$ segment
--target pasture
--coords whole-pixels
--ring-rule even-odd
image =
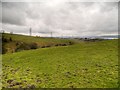
[[[2,79],[2,87],[5,88],[117,88],[118,86],[118,40],[102,40],[104,41],[89,42],[79,41],[73,45],[53,47],[47,48],[42,48],[20,51],[22,52],[9,53],[2,55],[2,68],[3,72]],[[57,39],[56,42],[60,42]],[[54,41],[52,37],[53,43]]]

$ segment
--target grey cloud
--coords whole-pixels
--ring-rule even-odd
[[[114,2],[110,3],[112,2],[109,2],[105,3],[101,3],[101,7],[100,8],[101,12],[108,12],[115,8],[118,8],[118,2]],[[99,3],[98,2],[98,4],[99,4]]]
[[[15,24],[17,28],[17,25],[26,25],[27,28],[32,27],[34,33],[41,32],[55,32],[58,34],[66,34],[75,35],[77,34],[82,36],[83,35],[97,35],[111,33],[117,33],[117,26],[118,20],[117,16],[118,14],[117,9],[118,11],[117,3],[111,2],[112,3],[105,2],[107,3],[103,2],[98,3],[94,2],[72,2],[56,3],[58,2],[53,3],[47,2],[42,2],[38,3],[24,3],[24,5],[23,5],[20,3],[12,4],[8,3],[4,5],[3,6],[4,11],[3,12],[3,23],[14,24]],[[9,26],[9,28],[12,28],[14,26]],[[27,29],[22,29],[25,30],[29,30]],[[20,32],[19,29],[18,32]]]
[[[10,3],[4,2],[2,4],[2,23],[12,24],[19,25],[25,25],[25,20],[26,16],[25,9],[27,6],[27,4],[23,3],[18,3],[12,2],[14,3],[8,2]]]

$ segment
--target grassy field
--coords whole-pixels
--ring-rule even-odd
[[[66,46],[60,47],[40,48],[41,49],[31,50],[25,51],[7,54],[3,54],[2,69],[3,70],[2,83],[4,88],[62,88],[112,88],[117,88],[118,86],[118,41],[116,40],[102,40],[104,41],[92,42],[80,42],[73,45]],[[54,41],[58,42],[60,41],[56,40]]]
[[[65,45],[70,45],[71,40],[69,39],[52,38],[39,37],[33,36],[27,36],[23,35],[13,34],[4,33],[3,35],[2,33],[3,41],[3,46],[5,50],[3,52],[5,51],[5,53],[11,53],[16,52],[15,50],[20,47],[21,48],[20,52],[23,48],[24,51],[24,49],[27,50],[31,49],[28,47],[31,46],[31,45],[35,47],[36,48],[40,48],[45,47],[43,48],[48,47],[58,46],[62,45],[60,46]],[[74,43],[73,41],[72,43]]]
[[[16,34],[10,34],[4,33],[6,34],[2,34],[2,36],[8,39],[11,37],[13,40],[14,41],[18,41],[25,42],[29,43],[34,42],[42,44],[50,44],[59,43],[63,42],[63,43],[67,41],[70,41],[65,39],[52,38],[40,37],[32,36],[28,36]]]

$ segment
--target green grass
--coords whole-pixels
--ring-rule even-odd
[[[35,86],[37,88],[88,88],[117,88],[118,86],[118,44],[117,40],[103,40],[105,41],[95,42],[81,42],[77,44],[69,46],[60,47],[56,47],[46,48],[34,50],[25,51],[9,54],[7,54],[3,55],[3,69],[3,79],[2,81],[3,87],[8,88],[20,88],[18,87],[27,88],[31,88]]]
[[[67,39],[53,38],[38,37],[32,36],[27,36],[23,35],[13,34],[4,33],[3,35],[2,33],[2,37],[3,37],[8,40],[8,42],[4,42],[4,47],[6,48],[7,52],[5,53],[11,53],[15,52],[16,47],[17,49],[16,43],[22,43],[23,42],[27,44],[34,43],[36,43],[38,47],[46,46],[50,46],[51,47],[56,45],[57,44],[70,44],[68,43],[72,41],[73,43],[73,40]],[[11,37],[12,41],[9,40]]]
[[[66,42],[71,41],[66,39],[52,38],[41,37],[29,36],[22,35],[14,34],[8,34],[6,33],[1,36],[8,38],[6,39],[9,39],[11,37],[13,41],[19,41],[29,43],[34,42],[44,44],[50,44],[59,43],[64,42],[62,43]]]

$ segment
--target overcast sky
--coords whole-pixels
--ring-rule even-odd
[[[52,0],[50,3],[50,0],[49,1],[41,2],[2,2],[2,29],[8,32],[18,33],[25,34],[29,34],[29,29],[31,26],[33,34],[34,35],[44,35],[37,32],[53,32],[53,35],[56,36],[62,36],[60,35],[69,36],[71,35],[76,36],[95,36],[99,35],[116,34],[118,33],[118,3],[116,2],[64,2],[61,0]],[[48,35],[49,36],[47,33],[46,36]]]

